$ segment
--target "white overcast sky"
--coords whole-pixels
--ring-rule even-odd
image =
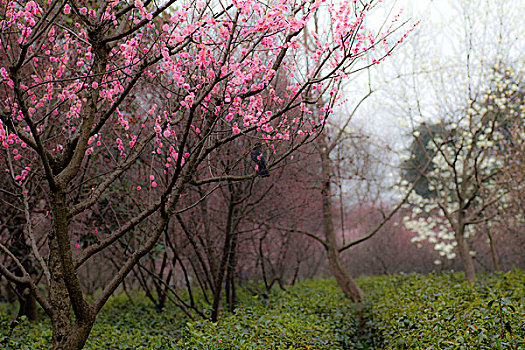
[[[490,6],[486,8],[478,4],[485,4],[487,0],[383,0],[383,8],[375,12],[371,22],[382,19],[394,2],[394,14],[403,8],[402,19],[422,20],[418,28],[419,33],[413,33],[389,59],[386,63],[376,70],[375,74],[381,73],[381,79],[372,78],[372,84],[389,75],[394,76],[399,73],[404,74],[417,70],[415,61],[425,63],[433,69],[433,61],[442,66],[450,62],[460,62],[465,56],[465,42],[466,20],[459,9],[465,7],[469,8],[470,20],[475,29],[476,41],[473,45],[472,55],[478,59],[483,56],[493,61],[500,52],[496,47],[496,42],[504,41],[503,61],[522,62],[517,65],[523,68],[525,48],[525,27],[522,23],[525,16],[525,0],[489,0]],[[374,133],[386,138],[392,143],[397,143],[408,130],[398,124],[403,115],[395,115],[390,105],[393,101],[387,101],[383,99],[393,96],[412,81],[394,81],[387,89],[397,90],[389,95],[373,94],[358,112],[355,123]],[[357,99],[363,94],[363,82],[367,79],[363,75],[345,87],[345,97]],[[508,23],[508,31],[502,33],[502,39],[498,39],[498,34],[493,29],[500,21]],[[442,74],[452,81],[464,79],[458,71],[446,70]],[[432,114],[433,94],[427,96],[427,115]],[[353,104],[351,100],[345,110],[351,110]]]

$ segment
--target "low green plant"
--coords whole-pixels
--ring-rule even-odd
[[[525,349],[525,272],[516,270],[510,273],[500,273],[488,276],[483,276],[474,284],[465,283],[462,274],[398,275],[362,279],[368,293],[369,317],[382,340],[384,349]]]
[[[239,294],[240,304],[234,314],[224,313],[218,321],[192,320],[169,303],[161,313],[142,295],[136,294],[131,302],[125,295],[112,297],[101,312],[86,344],[85,349],[200,349],[213,350],[236,349],[314,349],[318,350],[361,349],[525,349],[525,272],[516,270],[482,277],[473,285],[463,282],[463,276],[457,273],[396,275],[360,278],[359,282],[367,294],[366,302],[358,307],[346,300],[332,279],[321,279],[304,281],[284,291],[272,290],[266,299],[240,289]],[[23,318],[12,326],[13,308],[0,304],[0,349],[50,349],[52,336],[50,322],[43,316],[40,321],[32,323]]]
[[[180,345],[182,349],[296,349],[356,349],[363,348],[351,340],[357,329],[357,322],[355,310],[331,280],[304,281],[301,285],[291,288],[285,292],[273,293],[267,300],[254,295],[251,301],[238,308],[234,314],[224,315],[216,324],[208,321],[196,322],[187,324],[187,333]]]

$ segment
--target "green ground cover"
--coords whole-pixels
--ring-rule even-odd
[[[86,345],[86,349],[336,349],[525,349],[525,271],[516,271],[484,276],[474,285],[466,285],[461,274],[402,275],[369,277],[358,280],[367,294],[366,303],[358,309],[346,301],[333,280],[304,281],[286,291],[274,290],[267,299],[241,292],[240,305],[235,314],[224,314],[217,323],[206,321],[191,321],[175,308],[169,307],[159,314],[142,296],[135,296],[132,304],[126,296],[113,297],[102,311]],[[49,349],[51,339],[50,323],[44,319],[36,324],[22,320],[8,337],[13,308],[0,303],[0,348],[23,349]]]
[[[516,270],[509,273],[501,273],[482,277],[473,285],[468,285],[463,280],[463,274],[425,275],[412,274],[366,278],[360,281],[368,293],[370,325],[384,341],[383,349],[525,349],[525,272]]]

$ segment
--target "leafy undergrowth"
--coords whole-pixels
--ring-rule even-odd
[[[241,294],[240,305],[235,314],[224,314],[219,322],[199,321],[190,322],[179,310],[169,307],[161,314],[141,296],[136,296],[133,304],[124,296],[112,298],[99,316],[85,349],[340,349],[525,349],[525,271],[516,271],[481,277],[479,282],[472,286],[463,282],[461,274],[400,275],[363,278],[359,280],[367,295],[367,302],[358,310],[345,299],[333,280],[305,281],[285,291],[273,291],[267,299],[245,294]],[[45,320],[32,324],[22,320],[7,339],[11,317],[5,304],[0,306],[0,348],[25,349],[49,349],[51,340],[50,323]]]
[[[168,307],[163,313],[158,313],[145,297],[136,294],[132,304],[126,296],[122,295],[110,299],[99,315],[84,349],[168,349],[180,339],[185,325],[185,319],[178,309]],[[4,346],[8,349],[50,349],[52,337],[50,320],[43,315],[40,322],[32,323],[24,320],[13,329],[12,333],[8,338],[9,326],[12,317],[2,312],[0,307],[0,350]]]
[[[479,281],[472,285],[465,283],[463,274],[398,275],[367,278],[360,279],[360,283],[368,294],[368,300],[371,306],[368,311],[369,325],[375,329],[376,336],[383,340],[382,349],[525,349],[525,271],[515,271],[480,277]]]
[[[241,295],[241,304],[234,314],[224,314],[218,323],[203,320],[191,322],[178,310],[169,308],[160,313],[143,297],[136,296],[132,305],[125,296],[113,297],[101,312],[86,344],[85,349],[262,349],[351,349],[368,348],[362,346],[356,347],[352,339],[356,336],[357,323],[352,305],[348,303],[332,280],[318,280],[304,282],[286,291],[272,291],[268,299],[246,294]],[[51,327],[48,319],[35,323],[23,321],[15,327],[10,337],[7,337],[9,325],[12,318],[0,309],[0,349],[3,345],[13,349],[48,349],[51,345]]]

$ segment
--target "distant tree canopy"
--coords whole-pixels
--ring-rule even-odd
[[[410,156],[403,164],[402,179],[411,184],[416,182],[414,190],[421,196],[425,198],[435,197],[435,190],[429,189],[429,179],[427,175],[435,169],[435,165],[431,161],[436,152],[435,147],[431,147],[432,142],[439,135],[442,139],[447,131],[445,125],[440,122],[431,124],[423,122],[417,126],[413,133],[414,138],[409,148]]]
[[[409,158],[403,164],[402,179],[411,184],[417,181],[415,188],[416,193],[425,198],[431,198],[436,195],[435,190],[429,188],[429,176],[435,169],[435,165],[431,160],[436,155],[437,149],[433,143],[442,142],[454,142],[454,138],[463,137],[460,125],[462,119],[466,119],[473,107],[482,115],[481,120],[483,126],[474,132],[488,132],[488,134],[499,133],[497,137],[489,137],[494,141],[487,145],[481,140],[474,147],[493,147],[493,152],[503,157],[512,153],[512,149],[516,147],[515,142],[521,137],[515,132],[522,129],[524,123],[523,112],[525,97],[525,88],[521,77],[511,70],[494,68],[494,76],[488,90],[480,100],[478,106],[467,106],[458,113],[466,116],[464,117],[459,116],[453,119],[460,121],[456,123],[446,122],[445,119],[433,123],[421,122],[412,133],[414,138],[409,147]],[[469,130],[470,126],[463,122],[463,127]]]
[[[492,131],[499,131],[502,137],[498,145],[498,149],[504,151],[508,151],[517,146],[516,142],[524,138],[516,133],[520,130],[522,130],[525,122],[524,114],[525,108],[525,87],[522,74],[511,69],[500,69],[494,68],[495,78],[491,85],[491,93],[488,93],[482,105],[488,110],[484,118],[488,126],[491,122],[497,127]]]

